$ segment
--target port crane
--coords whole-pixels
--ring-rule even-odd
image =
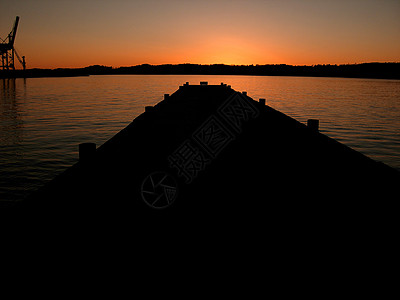
[[[1,64],[1,68],[4,70],[15,70],[15,65],[14,61],[15,55],[17,58],[25,71],[26,67],[25,56],[20,57],[17,52],[14,46],[14,43],[17,30],[20,17],[18,16],[17,16],[13,27],[11,31],[8,35],[4,40],[0,37],[0,46]]]

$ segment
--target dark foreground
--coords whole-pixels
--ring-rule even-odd
[[[160,287],[153,279],[174,281],[173,286],[179,289],[183,286],[175,274],[201,286],[193,289],[192,293],[209,288],[211,279],[224,295],[241,287],[246,295],[254,291],[269,292],[271,283],[277,290],[297,294],[302,291],[333,294],[364,293],[382,295],[395,283],[390,269],[397,254],[395,250],[399,175],[396,170],[376,162],[281,113],[225,86],[203,86],[184,85],[172,95],[133,120],[131,124],[91,154],[89,145],[87,155],[81,154],[82,160],[25,200],[1,211],[8,221],[2,227],[20,241],[29,241],[18,247],[23,252],[18,261],[25,257],[38,262],[41,270],[44,260],[62,273],[70,269],[73,278],[82,278],[82,282],[96,278],[108,285],[111,276],[130,280],[129,274],[136,273],[156,289]],[[111,272],[100,271],[110,266],[116,266]],[[14,245],[3,240],[3,249]],[[32,255],[37,248],[40,256]],[[225,279],[229,284],[221,285]]]
[[[173,94],[133,120],[131,124],[103,145],[42,188],[23,201],[17,203],[11,210],[22,219],[47,220],[64,227],[96,223],[119,224],[125,228],[136,222],[149,225],[177,223],[210,228],[237,226],[262,230],[263,226],[277,226],[281,228],[303,227],[316,232],[352,225],[374,226],[383,220],[390,222],[391,208],[398,197],[399,172],[385,165],[377,162],[269,107],[233,90],[229,86],[185,85]]]

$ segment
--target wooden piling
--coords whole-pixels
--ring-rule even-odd
[[[317,119],[308,119],[307,122],[307,126],[312,130],[318,132],[319,130],[319,120]]]

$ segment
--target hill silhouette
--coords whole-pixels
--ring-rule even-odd
[[[335,65],[330,64],[306,66],[296,66],[284,64],[256,65],[233,65],[217,64],[205,65],[187,63],[183,64],[167,64],[157,65],[143,64],[134,66],[114,68],[107,66],[95,65],[82,68],[33,69],[19,70],[0,71],[0,78],[47,77],[76,76],[102,75],[123,74],[150,74],[171,75],[175,74],[184,75],[243,75],[266,76],[297,76],[320,77],[368,78],[387,79],[400,79],[400,63],[367,63],[357,64]]]

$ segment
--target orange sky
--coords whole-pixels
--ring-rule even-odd
[[[291,0],[249,0],[245,1],[227,0],[204,0],[200,1],[184,0],[111,0],[39,0],[33,1],[11,0],[0,0],[0,36],[4,39],[9,32],[17,15],[21,17],[15,44],[20,55],[25,55],[28,68],[83,67],[96,64],[118,67],[142,64],[192,63],[207,64],[221,63],[230,64],[292,64],[296,65],[361,63],[366,62],[400,62],[400,1],[394,0],[318,0],[295,1]]]

